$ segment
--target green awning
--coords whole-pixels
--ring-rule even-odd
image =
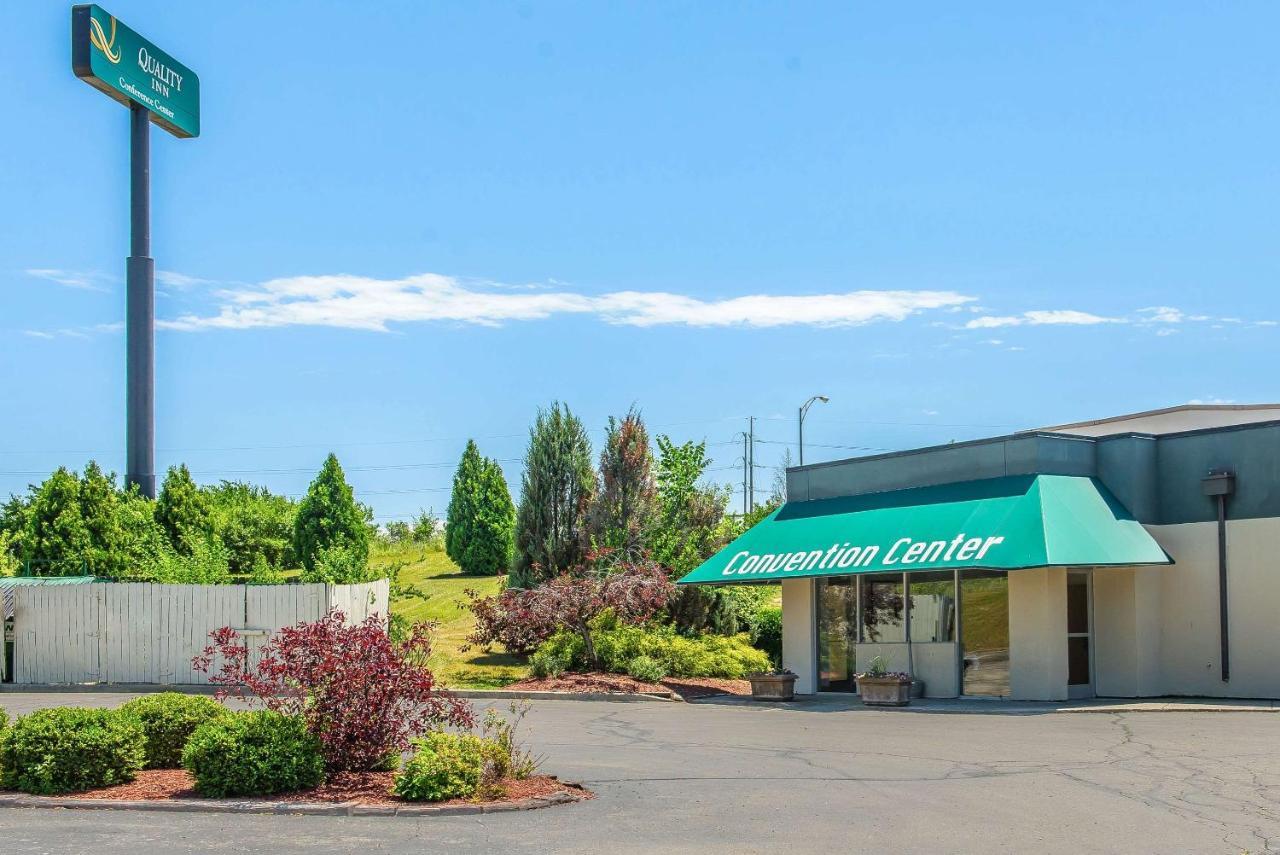
[[[1172,563],[1171,559],[1105,486],[1091,477],[1052,475],[1022,475],[880,493],[785,504],[683,578],[681,584],[734,584],[804,577],[967,568],[1010,570],[1049,566],[1128,566]]]

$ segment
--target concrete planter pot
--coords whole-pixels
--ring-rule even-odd
[[[751,686],[753,699],[771,701],[789,701],[794,699],[794,686],[797,678],[795,674],[754,674],[748,676]]]
[[[857,679],[857,685],[862,702],[866,705],[873,706],[904,706],[910,704],[911,692],[911,680],[894,677],[876,677],[864,676]]]

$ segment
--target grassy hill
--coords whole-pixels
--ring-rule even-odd
[[[392,611],[414,622],[431,621],[437,624],[430,664],[438,680],[447,686],[471,688],[489,688],[500,687],[519,680],[528,674],[528,667],[516,657],[500,652],[486,653],[478,649],[464,652],[459,649],[474,626],[474,620],[465,606],[465,590],[472,589],[483,595],[494,594],[502,588],[499,577],[467,576],[442,551],[431,549],[421,544],[404,544],[399,546],[376,548],[370,559],[374,567],[403,565],[397,577],[401,587],[418,592],[422,596],[406,593],[394,599],[391,605]]]

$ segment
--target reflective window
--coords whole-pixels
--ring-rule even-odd
[[[1009,657],[1008,582],[1006,574],[980,570],[964,570],[961,574],[960,619],[963,651],[963,694],[1005,696],[1009,695]]]
[[[954,578],[952,570],[934,573],[911,573],[909,579],[911,600],[910,613],[911,640],[916,643],[955,641],[955,601]]]
[[[863,576],[862,597],[863,642],[879,643],[902,642],[906,640],[906,628],[904,618],[904,599],[901,573],[890,576]]]
[[[856,580],[849,577],[816,580],[817,603],[819,691],[850,692],[854,690],[856,623]]]

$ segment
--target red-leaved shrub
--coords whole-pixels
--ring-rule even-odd
[[[274,711],[303,716],[309,731],[321,740],[327,768],[333,771],[374,769],[384,762],[390,753],[406,750],[414,737],[447,724],[469,727],[475,722],[469,704],[435,687],[434,677],[425,664],[430,651],[430,625],[415,625],[405,640],[393,643],[376,615],[356,625],[347,625],[343,613],[335,609],[320,619],[279,630],[249,656],[249,646],[236,630],[226,626],[210,634],[211,642],[193,661],[195,669],[212,674],[211,681],[224,687],[218,695],[243,697]]]
[[[674,586],[665,570],[655,562],[645,561],[625,562],[606,569],[588,564],[553,578],[537,587],[526,590],[511,589],[495,597],[473,599],[469,606],[477,618],[477,627],[467,642],[483,646],[501,642],[510,652],[525,652],[551,636],[558,628],[568,628],[579,633],[583,640],[585,656],[594,663],[596,657],[591,631],[591,621],[609,609],[621,623],[635,624],[646,621],[665,606],[674,592]]]

